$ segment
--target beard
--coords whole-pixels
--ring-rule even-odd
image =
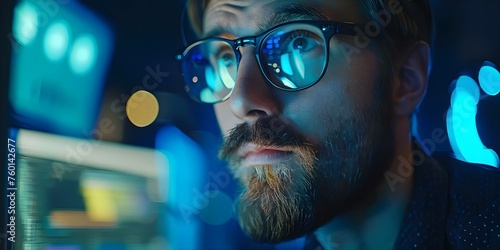
[[[383,174],[389,167],[393,156],[394,148],[392,134],[392,114],[388,97],[380,94],[390,93],[379,84],[371,105],[367,105],[365,110],[351,110],[349,117],[337,116],[329,121],[325,121],[326,139],[319,145],[314,145],[303,135],[285,120],[275,116],[259,118],[251,125],[244,123],[235,127],[226,138],[219,152],[219,157],[227,161],[235,177],[241,182],[243,189],[236,203],[236,210],[239,223],[245,233],[256,241],[274,243],[293,239],[313,231],[339,214],[354,207],[371,196],[376,187],[383,179]],[[290,159],[279,164],[255,166],[243,166],[241,157],[237,156],[236,151],[248,142],[261,146],[280,147],[292,153]]]

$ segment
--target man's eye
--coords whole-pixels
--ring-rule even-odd
[[[321,45],[321,43],[320,38],[310,32],[292,32],[288,37],[285,41],[286,41],[286,46],[285,48],[290,52],[297,51],[301,53],[306,53],[317,48],[317,46]]]
[[[304,50],[308,47],[308,43],[307,39],[303,37],[299,37],[299,38],[294,39],[293,44],[293,49],[295,50],[299,50],[303,51]]]
[[[230,53],[224,53],[220,55],[219,56],[219,63],[227,67],[228,67],[232,66],[235,62],[235,56]]]

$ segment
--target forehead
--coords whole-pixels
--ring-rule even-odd
[[[366,21],[362,14],[361,0],[290,0],[286,1],[282,0],[209,0],[204,14],[203,25],[203,32],[204,36],[226,35],[237,37],[255,35],[271,27],[287,21],[300,20],[319,20],[324,19],[342,22],[353,22],[360,23]]]

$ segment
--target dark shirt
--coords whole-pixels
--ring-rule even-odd
[[[394,249],[500,249],[500,170],[483,165],[466,163],[455,159],[445,154],[437,154],[430,158],[426,158],[422,165],[415,166],[414,174],[414,185],[412,193]],[[310,235],[307,239],[305,249],[316,250],[323,249],[314,236]]]

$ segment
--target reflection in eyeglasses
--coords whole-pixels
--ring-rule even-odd
[[[211,90],[218,91],[222,88],[222,83],[220,82],[220,78],[214,72],[214,68],[212,67],[206,67],[205,70],[206,81]]]
[[[200,91],[200,97],[201,101],[209,103],[213,102],[218,100],[218,98],[216,98],[214,92],[209,88],[204,88],[204,89]]]
[[[235,83],[235,82],[231,76],[227,67],[224,63],[223,60],[219,60],[219,76],[222,82],[225,86],[227,88],[231,89],[234,87]],[[216,91],[218,91],[217,89]]]
[[[296,50],[293,50],[292,54],[293,56],[294,62],[297,70],[302,79],[306,78],[305,77],[305,68],[304,63],[302,59],[300,51]]]
[[[281,55],[281,64],[283,72],[289,75],[293,75],[293,73],[292,68],[290,64],[289,58],[286,54],[282,54],[284,55]],[[277,67],[276,63],[272,66],[276,68]]]
[[[283,83],[286,86],[293,89],[296,89],[297,87],[294,83],[287,78],[285,77],[281,77],[280,79]]]

